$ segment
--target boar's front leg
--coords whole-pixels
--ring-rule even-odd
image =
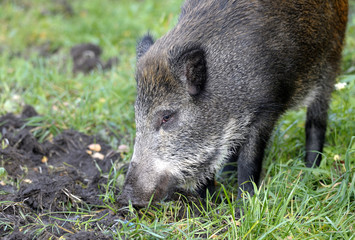
[[[238,159],[238,181],[239,187],[238,194],[238,198],[241,198],[242,194],[242,190],[249,192],[252,196],[254,193],[254,188],[252,182],[258,184],[260,176],[265,149],[272,132],[273,122],[271,125],[270,123],[266,125],[265,122],[259,121],[251,126],[249,134],[247,140],[240,149]]]
[[[215,190],[215,178],[213,177],[209,179],[208,178],[205,184],[198,189],[197,193],[202,199],[206,199],[207,195],[207,191],[211,196],[214,194]]]

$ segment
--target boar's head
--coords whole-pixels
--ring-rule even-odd
[[[161,45],[167,45],[160,39],[155,44],[149,35],[142,39],[137,48],[137,69],[136,73],[137,87],[137,96],[135,105],[136,135],[134,151],[126,177],[122,193],[119,198],[119,203],[126,204],[130,201],[136,206],[144,206],[148,204],[151,198],[154,202],[168,199],[176,190],[195,191],[205,184],[207,180],[213,178],[216,171],[221,165],[228,154],[233,150],[232,146],[238,137],[235,130],[241,126],[230,115],[216,94],[208,90],[209,79],[208,72],[208,64],[206,60],[206,53],[202,47],[194,44],[189,44],[162,48]]]

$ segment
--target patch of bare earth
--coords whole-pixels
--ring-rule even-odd
[[[111,235],[104,235],[97,227],[103,225],[105,229],[110,228],[118,217],[105,207],[100,195],[105,193],[108,180],[106,176],[115,161],[120,160],[120,154],[99,138],[81,133],[74,130],[66,130],[52,139],[41,143],[33,134],[34,127],[26,125],[27,119],[37,115],[36,111],[28,105],[20,116],[9,114],[0,117],[0,132],[2,136],[0,140],[2,144],[0,148],[0,166],[6,169],[8,175],[7,180],[0,182],[0,238],[9,239],[47,239],[51,237],[55,239],[63,236],[69,239],[111,239]],[[78,219],[81,222],[90,220],[90,229],[86,231],[80,230],[74,226]],[[119,190],[117,187],[112,189],[116,194]]]

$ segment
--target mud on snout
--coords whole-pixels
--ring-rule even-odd
[[[118,198],[118,203],[121,205],[128,205],[130,201],[134,207],[145,207],[149,205],[149,203],[153,204],[160,201],[169,200],[177,189],[177,179],[171,173],[167,167],[163,167],[162,163],[157,162],[152,160],[143,162],[144,164],[132,160],[129,167],[121,195]]]

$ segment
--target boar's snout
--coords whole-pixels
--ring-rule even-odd
[[[119,204],[123,206],[127,206],[131,200],[132,205],[139,208],[140,207],[144,207],[148,205],[149,201],[148,202],[143,200],[136,196],[135,195],[131,186],[127,185],[125,185],[123,190],[120,196],[119,196],[117,200]]]
[[[134,207],[143,207],[147,206],[150,202],[155,203],[159,201],[168,199],[172,194],[175,190],[176,182],[172,176],[169,172],[158,172],[152,166],[150,167],[145,164],[140,164],[135,162],[131,162],[127,173],[126,178],[121,195],[117,198],[119,205],[128,205],[130,201]]]

